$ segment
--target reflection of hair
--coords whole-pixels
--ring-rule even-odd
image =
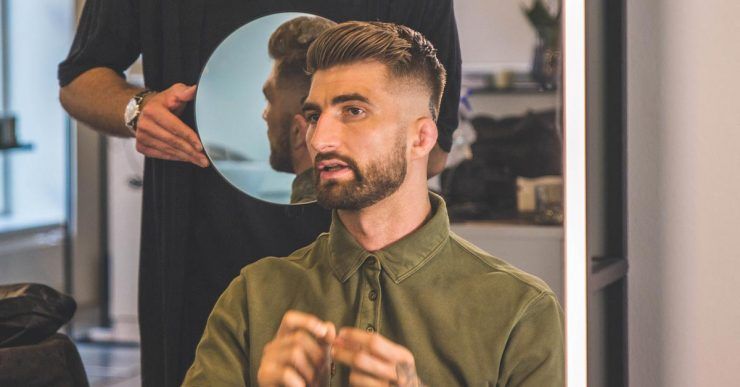
[[[394,76],[405,78],[411,78],[421,81],[431,91],[430,108],[433,119],[437,118],[446,79],[446,71],[436,56],[436,49],[422,34],[408,27],[385,22],[360,22],[352,21],[339,24],[321,34],[309,48],[307,56],[307,69],[309,73],[339,65],[366,60],[376,60],[386,65]]]
[[[309,46],[321,33],[337,23],[320,17],[302,16],[290,20],[280,25],[272,34],[269,40],[268,49],[270,57],[276,61],[278,80],[287,77],[299,81],[305,86],[309,86],[310,76],[305,72],[306,54]]]

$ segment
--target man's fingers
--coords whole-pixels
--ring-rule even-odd
[[[179,82],[171,87],[173,95],[181,102],[186,102],[191,101],[194,97],[196,92],[197,86],[195,85],[188,86]]]
[[[171,158],[166,159],[190,162],[201,167],[207,167],[207,162],[202,159],[192,157],[192,155],[181,150],[173,147],[168,143],[149,136],[137,133],[137,141],[136,139],[137,148],[140,152],[148,156],[156,157],[141,150],[146,150],[155,149],[162,153],[169,155]]]
[[[301,387],[306,387],[306,382],[295,369],[288,367],[283,367],[275,363],[271,364],[268,364],[260,368],[258,375],[259,386],[278,386]]]
[[[158,108],[152,105],[151,109],[145,109],[142,113],[142,119],[151,120],[159,126],[165,129],[167,133],[176,137],[183,144],[182,148],[188,147],[193,149],[194,152],[198,152],[202,151],[203,147],[194,130],[185,124],[175,115],[166,109]]]
[[[344,343],[337,341],[332,349],[332,356],[335,361],[344,364],[351,368],[352,372],[358,371],[386,381],[394,381],[397,376],[395,366],[391,363],[384,359],[374,356],[364,349],[357,349],[357,347],[349,348],[344,346]]]
[[[172,134],[152,120],[148,119],[141,123],[137,130],[136,137],[138,142],[143,142],[146,146],[162,148],[154,144],[154,142],[163,143],[169,147],[177,150],[187,155],[185,159],[203,167],[208,166],[208,160],[204,154],[196,150],[186,141]]]
[[[284,362],[283,365],[286,368],[293,368],[298,372],[302,379],[308,382],[312,381],[316,374],[317,367],[314,366],[307,351],[302,348],[295,346],[281,348],[280,359]]]
[[[300,348],[306,355],[311,364],[317,368],[321,367],[326,360],[324,350],[312,336],[305,331],[299,330],[286,338],[284,347],[289,348]]]
[[[326,342],[330,336],[333,325],[327,323],[312,315],[292,310],[289,310],[284,316],[277,333],[278,337],[287,335],[301,329],[309,333],[317,339],[323,342]]]
[[[338,334],[337,339],[344,347],[360,347],[366,350],[372,355],[393,363],[400,362],[413,362],[413,355],[406,348],[391,341],[379,334],[371,333],[355,328],[342,328]]]

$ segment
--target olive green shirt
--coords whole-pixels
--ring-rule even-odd
[[[285,312],[292,309],[313,314],[340,327],[352,326],[377,332],[410,350],[414,356],[419,377],[430,386],[562,386],[564,371],[563,320],[561,309],[553,293],[544,282],[484,252],[450,231],[445,203],[438,195],[430,194],[434,214],[424,225],[406,237],[379,251],[367,252],[356,242],[335,213],[330,231],[320,235],[314,243],[295,252],[287,258],[266,258],[245,267],[216,303],[196,352],[195,361],[187,373],[184,386],[257,386],[257,375],[264,346],[274,338]],[[349,369],[338,364],[331,380],[331,386],[348,385]]]
[[[316,201],[316,186],[314,180],[314,168],[309,168],[296,176],[292,183],[290,203],[293,204],[298,204]]]

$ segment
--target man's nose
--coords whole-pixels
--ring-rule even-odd
[[[263,110],[263,111],[261,116],[264,121],[267,121],[267,117],[268,109],[266,106]]]
[[[309,133],[309,144],[317,153],[322,153],[334,150],[338,148],[340,141],[339,136],[341,128],[338,122],[329,115],[327,113],[319,116],[318,120],[314,126],[314,130]]]

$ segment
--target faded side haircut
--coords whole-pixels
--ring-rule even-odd
[[[312,42],[323,32],[337,24],[327,19],[313,16],[300,16],[283,23],[271,34],[268,44],[268,51],[270,58],[276,61],[277,80],[279,84],[283,81],[297,82],[306,88],[310,87],[310,76],[306,71],[306,59],[307,51]]]
[[[386,65],[392,76],[404,79],[410,79],[421,82],[430,92],[429,108],[433,119],[437,120],[446,80],[446,71],[436,55],[436,49],[422,34],[410,28],[392,23],[351,21],[339,24],[323,32],[309,47],[307,57],[307,71],[312,74],[319,70],[366,60],[374,60]]]

